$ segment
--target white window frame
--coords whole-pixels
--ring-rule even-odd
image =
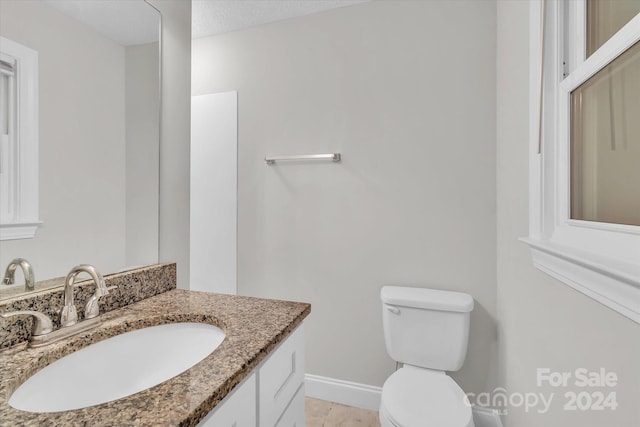
[[[13,196],[9,202],[13,216],[8,220],[0,221],[0,240],[26,239],[34,237],[38,227],[42,223],[39,219],[38,171],[39,167],[38,158],[39,125],[38,116],[39,108],[38,55],[36,51],[4,37],[0,37],[0,51],[16,59],[17,63],[16,75],[17,81],[17,108],[16,137],[10,150],[11,154],[7,163],[11,174],[16,180],[12,182]]]
[[[530,5],[530,115],[529,119],[530,159],[530,184],[529,188],[530,214],[529,237],[521,239],[530,245],[534,266],[636,322],[640,323],[640,227],[570,219],[570,158],[569,147],[570,93],[627,49],[640,40],[640,14],[634,18],[585,61],[586,4],[584,0],[567,2],[547,0],[545,7],[544,38],[542,38],[542,0],[531,0]],[[542,39],[544,42],[544,88],[542,98],[540,92]],[[540,126],[540,111],[542,111],[542,126]]]

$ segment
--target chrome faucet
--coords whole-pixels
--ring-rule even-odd
[[[64,296],[64,304],[60,312],[60,321],[62,329],[76,324],[78,319],[77,312],[74,302],[74,294],[75,280],[78,275],[83,272],[89,274],[93,280],[96,286],[96,292],[88,301],[85,306],[84,314],[86,319],[91,319],[99,316],[99,309],[98,302],[99,298],[108,294],[110,290],[106,286],[103,276],[97,270],[93,265],[83,264],[72,268],[66,277],[65,281]]]
[[[15,270],[19,265],[22,269],[25,280],[25,289],[26,291],[35,289],[35,278],[33,269],[30,263],[26,259],[20,258],[16,258],[11,261],[6,268],[2,282],[5,285],[9,285],[14,284],[15,278]]]
[[[53,331],[53,325],[50,318],[44,314],[29,310],[0,313],[0,318],[7,318],[19,315],[28,315],[34,318],[32,333],[29,342],[29,347],[38,347],[46,345],[91,329],[101,324],[98,302],[100,297],[108,294],[115,286],[107,287],[103,277],[94,266],[84,264],[73,267],[65,279],[64,298],[64,305],[60,311],[60,319],[61,327]],[[78,322],[77,310],[74,304],[74,290],[76,277],[83,272],[89,274],[96,286],[96,293],[86,302],[83,321]]]

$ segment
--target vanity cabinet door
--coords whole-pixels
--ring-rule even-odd
[[[305,392],[304,383],[299,388],[286,410],[276,425],[276,427],[305,427],[305,403],[304,398]]]
[[[240,384],[207,415],[198,425],[200,427],[252,427],[257,425],[256,396],[256,374],[251,374],[247,379]]]
[[[259,369],[258,373],[259,377],[259,409],[260,427],[273,427],[290,404],[292,400],[301,387],[303,383],[305,369],[304,364],[304,325],[300,325],[284,342],[279,345]],[[301,407],[304,415],[304,400]]]

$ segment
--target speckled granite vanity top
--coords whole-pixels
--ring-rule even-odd
[[[45,347],[31,349],[22,344],[0,353],[0,426],[28,425],[145,426],[195,426],[237,384],[271,352],[310,312],[310,304],[180,290],[172,290],[128,306],[103,314],[104,323],[96,329]],[[178,376],[156,386],[128,397],[100,405],[71,411],[41,414],[24,412],[10,407],[7,401],[12,392],[27,378],[50,363],[78,349],[123,332],[160,324],[186,321],[209,323],[217,326],[225,331],[226,337],[222,344],[202,361]],[[101,369],[117,369],[117,366],[106,367]]]

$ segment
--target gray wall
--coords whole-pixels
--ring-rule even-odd
[[[637,400],[640,395],[640,328],[637,324],[533,268],[527,247],[516,239],[528,234],[528,118],[528,27],[529,23],[528,2],[498,1],[497,108],[497,153],[498,227],[497,231],[498,283],[497,287],[500,354],[500,381],[509,393],[556,393],[550,411],[545,414],[512,407],[504,420],[507,427],[565,427],[569,426],[592,427],[634,427],[640,425],[640,407]],[[554,371],[574,372],[578,367],[596,371],[601,367],[618,374],[619,382],[616,388],[558,388],[536,387],[536,368],[549,368]],[[565,392],[615,391],[619,405],[615,411],[564,411]]]
[[[151,0],[150,2],[162,13],[162,56],[161,60],[162,84],[161,134],[160,157],[160,213],[159,258],[161,262],[169,261],[178,263],[178,287],[189,289],[189,229],[190,137],[191,37],[191,1]]]
[[[0,242],[0,269],[15,257],[24,257],[33,264],[37,279],[64,276],[72,266],[82,263],[93,263],[103,271],[111,271],[124,265],[125,227],[125,95],[124,48],[39,1],[1,1],[0,34],[39,52],[39,135],[39,188],[40,218],[44,222],[33,239]]]
[[[495,136],[495,3],[470,1],[382,2],[362,4],[193,41],[193,96],[238,89],[239,144],[238,151],[238,288],[240,294],[307,301],[314,305],[307,323],[307,373],[380,386],[395,366],[384,349],[379,291],[384,284],[407,284],[470,292],[475,298],[469,355],[462,371],[454,375],[466,391],[482,391],[495,384]],[[267,166],[263,160],[265,154],[303,154],[335,151],[343,153],[342,163],[304,163]]]

